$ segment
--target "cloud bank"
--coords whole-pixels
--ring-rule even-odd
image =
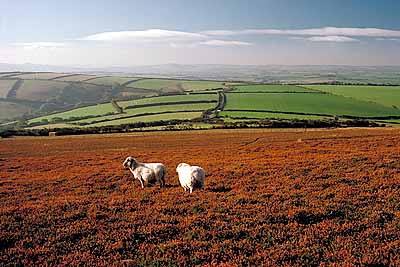
[[[257,44],[246,40],[251,36],[257,35],[276,36],[280,36],[292,39],[321,43],[325,42],[346,43],[360,41],[358,38],[374,38],[375,40],[400,41],[400,30],[394,30],[375,28],[352,28],[324,27],[322,28],[290,29],[253,29],[231,30],[212,30],[197,32],[191,32],[174,30],[154,29],[127,31],[123,31],[101,32],[63,42],[55,42],[51,41],[41,42],[37,42],[15,43],[14,46],[21,47],[26,50],[45,49],[53,50],[59,48],[65,47],[75,43],[83,42],[88,43],[134,44],[146,43],[147,44],[165,44],[173,48],[186,47],[210,46],[219,47],[247,47]]]
[[[99,33],[80,38],[80,40],[89,41],[100,41],[123,42],[148,41],[189,41],[206,39],[208,38],[205,34],[187,32],[179,31],[174,31],[158,29],[148,29],[150,30],[133,31],[129,31],[107,32]]]
[[[27,50],[42,49],[54,49],[64,47],[66,46],[66,43],[56,42],[28,42],[24,43],[15,43],[12,45],[19,47],[21,47]]]
[[[366,37],[400,37],[400,30],[393,30],[374,28],[349,28],[327,27],[322,28],[298,29],[291,30],[273,29],[256,29],[234,30],[220,30],[206,31],[200,32],[205,35],[220,36],[243,35],[301,35],[310,36],[308,35],[317,36],[343,36]]]
[[[315,36],[313,37],[306,38],[304,39],[310,41],[315,42],[354,42],[359,40],[352,38],[344,36]]]

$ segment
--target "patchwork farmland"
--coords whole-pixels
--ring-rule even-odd
[[[5,110],[12,106],[8,113],[2,114],[1,119],[3,123],[24,117],[28,127],[36,127],[39,121],[43,126],[59,125],[76,127],[93,123],[107,125],[106,121],[110,121],[110,125],[114,125],[117,119],[124,122],[129,122],[129,117],[135,117],[132,121],[140,121],[137,115],[150,116],[142,119],[149,122],[156,118],[156,114],[165,114],[158,118],[172,120],[176,119],[171,113],[175,114],[178,121],[184,118],[201,118],[203,113],[217,105],[218,99],[217,90],[221,90],[224,86],[224,82],[206,81],[197,81],[170,79],[157,79],[127,76],[110,76],[86,74],[51,73],[46,72],[28,73],[14,72],[16,73],[2,73],[0,77],[0,109]],[[112,101],[128,112],[123,114],[111,104]],[[186,116],[182,116],[181,112],[191,112]],[[67,119],[68,123],[59,123]],[[208,92],[203,90],[214,90]]]
[[[248,84],[237,82],[232,82],[136,77],[138,76],[112,76],[88,74],[50,73],[17,73],[3,73],[0,77],[0,109],[5,110],[10,107],[9,115],[2,115],[0,119],[5,122],[24,117],[24,126],[30,129],[64,127],[80,128],[85,127],[97,127],[136,124],[143,122],[171,121],[171,123],[192,123],[193,119],[202,120],[210,125],[219,125],[226,123],[238,123],[246,121],[274,120],[283,121],[303,120],[312,121],[337,120],[366,120],[393,125],[397,125],[400,118],[400,86],[332,85],[290,85],[268,84]]]

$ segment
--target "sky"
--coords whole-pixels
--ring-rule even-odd
[[[5,11],[0,13],[0,63],[22,64],[26,63],[56,65],[104,67],[167,64],[228,64],[251,65],[400,65],[400,1],[395,0],[217,0],[69,0],[0,0],[0,8]]]

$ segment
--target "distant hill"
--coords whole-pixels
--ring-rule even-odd
[[[292,66],[270,65],[226,65],[218,64],[192,65],[172,64],[156,65],[117,67],[54,66],[31,64],[23,64],[17,65],[0,63],[0,72],[10,72],[14,71],[31,72],[60,72],[87,73],[99,75],[142,76],[153,78],[163,78],[200,79],[225,80],[245,81],[275,83],[289,83],[293,82],[302,83],[337,81],[347,83],[388,83],[400,85],[400,66],[348,66],[332,65]]]

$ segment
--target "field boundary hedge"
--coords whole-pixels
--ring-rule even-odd
[[[283,114],[304,115],[308,115],[326,117],[338,117],[352,119],[400,119],[400,116],[376,116],[366,117],[362,116],[342,115],[321,114],[319,113],[310,113],[296,112],[284,111],[264,110],[255,110],[235,109],[227,109],[223,111],[230,112],[228,111],[235,112],[248,112],[269,113],[278,113]]]
[[[313,91],[308,91],[310,92],[302,91],[230,91],[227,93],[232,94],[230,93],[239,94],[286,94],[284,93],[291,94],[329,94],[329,93],[317,90]]]

